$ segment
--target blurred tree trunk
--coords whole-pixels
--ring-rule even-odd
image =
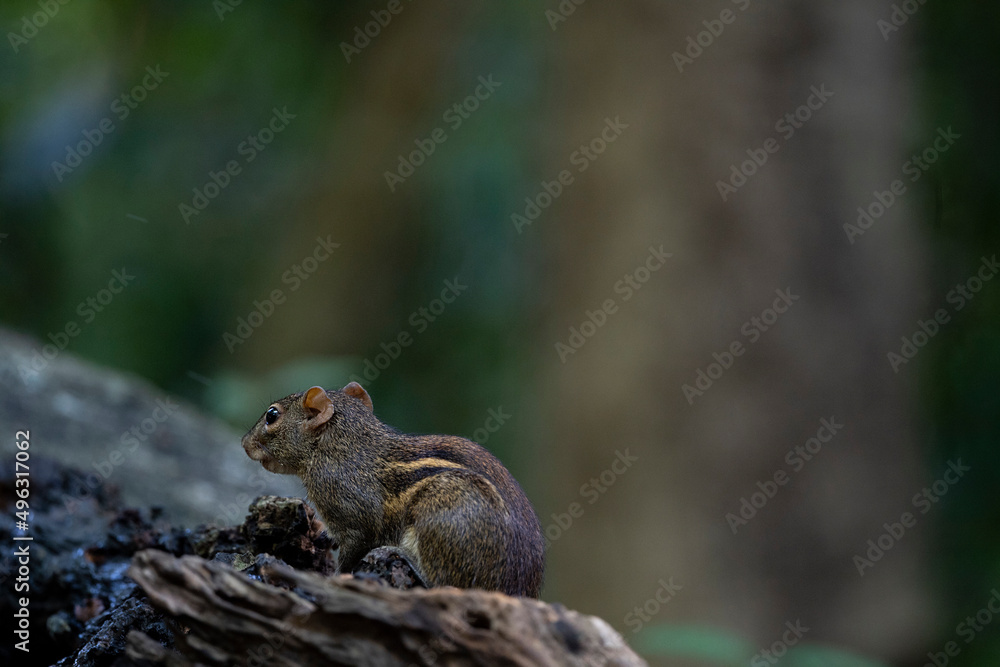
[[[550,177],[567,167],[572,152],[599,134],[607,117],[629,126],[526,233],[550,245],[550,311],[539,345],[541,381],[553,467],[566,471],[552,485],[542,525],[577,501],[584,511],[550,548],[547,594],[584,611],[600,610],[634,640],[634,608],[643,605],[669,577],[684,588],[649,621],[727,626],[764,647],[779,638],[786,620],[810,627],[807,639],[846,645],[893,661],[915,653],[931,620],[919,527],[861,577],[851,559],[907,509],[922,485],[909,393],[913,375],[893,373],[885,356],[925,313],[914,303],[923,283],[922,251],[905,197],[852,245],[842,227],[898,176],[904,159],[900,124],[911,93],[901,57],[908,36],[895,33],[887,43],[875,25],[882,9],[857,0],[833,5],[787,1],[771,3],[661,3],[637,1],[582,5],[555,30],[550,116],[562,124],[564,144],[550,155]],[[552,347],[610,297],[620,309],[563,364]],[[725,518],[780,469],[791,479],[735,536]],[[724,203],[715,184],[773,136],[780,148]],[[626,303],[614,284],[645,261],[648,247],[661,245],[674,256]],[[736,340],[747,350],[691,405],[681,390]],[[798,473],[785,460],[786,453],[815,435],[823,417],[845,425]],[[801,297],[753,345],[741,325],[772,305],[778,288]],[[789,138],[776,130],[775,123],[823,86],[834,94]],[[673,58],[727,8],[736,18],[680,72]],[[603,472],[626,447],[639,460],[603,492],[582,494],[579,486]]]

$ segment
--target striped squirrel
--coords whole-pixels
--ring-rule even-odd
[[[539,597],[544,565],[544,545],[538,518],[518,483],[498,459],[475,442],[457,436],[401,434],[377,419],[368,393],[354,381],[339,391],[328,391],[316,386],[273,403],[241,441],[248,456],[273,473],[298,475],[340,549],[338,571],[350,573],[373,548],[390,546],[405,558],[427,585],[499,590],[510,595]]]

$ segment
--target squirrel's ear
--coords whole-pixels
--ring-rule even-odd
[[[373,411],[373,404],[369,395],[361,385],[352,381],[344,387],[342,391],[349,396],[350,396],[359,400],[367,406],[369,410]]]
[[[305,392],[302,401],[303,407],[307,410],[315,413],[308,421],[308,425],[313,428],[320,426],[325,423],[333,416],[334,410],[334,406],[332,401],[322,387],[314,386]]]

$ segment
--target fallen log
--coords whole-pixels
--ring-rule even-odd
[[[166,650],[137,630],[129,634],[127,652],[132,660],[165,665],[192,663],[307,666],[312,665],[531,665],[628,666],[645,664],[605,621],[552,604],[490,592],[446,588],[401,590],[348,575],[328,577],[294,569],[275,559],[261,565],[259,581],[224,564],[192,556],[177,557],[159,550],[145,550],[137,553],[127,574],[140,585],[153,606],[164,611],[185,629],[175,634],[177,654]]]

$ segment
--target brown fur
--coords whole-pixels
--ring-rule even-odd
[[[537,597],[543,580],[544,550],[539,520],[523,491],[501,462],[475,442],[454,436],[400,434],[375,418],[368,393],[354,382],[340,391],[325,391],[318,387],[277,400],[242,439],[247,454],[273,472],[298,475],[340,547],[340,571],[350,572],[372,548],[389,545],[406,555],[428,584],[503,591],[512,595]],[[280,413],[271,425],[265,422],[272,407]]]

